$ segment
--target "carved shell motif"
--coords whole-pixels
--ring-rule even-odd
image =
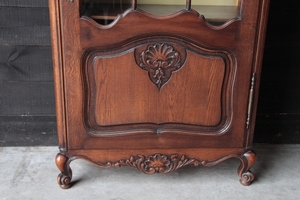
[[[179,52],[175,50],[172,46],[165,44],[156,44],[148,46],[147,50],[143,51],[140,55],[140,60],[139,67],[144,70],[147,71],[149,76],[151,80],[157,87],[160,90],[163,85],[168,82],[168,81],[171,77],[172,73],[178,70],[182,67],[182,64]]]
[[[137,157],[132,156],[128,159],[124,160],[121,160],[115,163],[114,164],[115,167],[130,166],[135,168],[147,174],[162,173],[166,174],[171,172],[177,169],[187,165],[192,165],[197,166],[202,163],[195,159],[190,159],[183,155],[180,158],[176,155],[172,155],[169,157],[166,155],[158,154],[154,154],[156,155],[149,156],[148,158],[144,157],[146,156],[140,155],[136,158]]]

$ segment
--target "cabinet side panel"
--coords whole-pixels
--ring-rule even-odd
[[[63,79],[62,62],[61,38],[60,19],[60,12],[59,8],[60,0],[49,0],[50,23],[52,43],[53,70],[54,74],[54,85],[55,93],[56,107],[57,129],[59,144],[59,148],[62,150],[67,150],[67,141],[65,121],[65,115],[64,92],[64,86],[63,88],[64,83]]]
[[[263,56],[265,40],[266,33],[267,27],[268,16],[269,10],[270,0],[262,0],[261,2],[260,9],[258,17],[257,34],[256,41],[256,45],[254,51],[254,58],[253,62],[254,62],[253,66],[256,80],[255,89],[255,93],[253,101],[253,108],[251,118],[251,124],[248,131],[248,137],[246,143],[246,147],[251,147],[253,142],[253,138],[255,126],[257,108],[259,89],[260,84],[261,72]]]

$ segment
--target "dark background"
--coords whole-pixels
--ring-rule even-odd
[[[54,93],[49,21],[48,4],[47,0],[0,0],[0,146],[57,145]],[[279,0],[272,0],[271,4],[264,57],[261,86],[254,142],[259,143],[289,143],[300,144],[300,139],[300,21],[300,0],[294,0],[285,1]]]

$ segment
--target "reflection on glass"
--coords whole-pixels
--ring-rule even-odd
[[[172,14],[177,12],[181,10],[186,8],[186,0],[138,0],[137,8],[143,10],[148,13],[150,13],[157,16],[164,16]]]
[[[219,6],[237,6],[239,2],[239,0],[191,0],[192,4],[195,5],[202,5]]]
[[[191,0],[191,7],[194,11],[195,10],[206,18],[208,22],[209,22],[214,25],[220,25],[231,19],[241,16],[240,15],[239,0]]]
[[[131,0],[83,0],[82,6],[83,10],[82,11],[83,15],[89,16],[99,23],[103,25],[105,25],[109,24],[113,21],[114,21],[118,14],[122,14],[125,10],[131,7]]]
[[[191,8],[199,13],[205,17],[207,21],[214,25],[219,25],[224,23],[229,20],[240,16],[239,1],[241,0],[190,0],[191,4]],[[186,6],[187,0],[138,0],[137,8],[138,8],[154,15],[161,16],[169,15],[177,12],[188,7]]]

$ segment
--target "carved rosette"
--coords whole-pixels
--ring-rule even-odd
[[[141,155],[140,155],[136,157],[132,156],[128,159],[124,160],[121,160],[115,163],[115,167],[130,166],[135,168],[147,174],[162,173],[164,174],[169,173],[175,170],[185,166],[190,165],[198,166],[200,163],[198,160],[194,159],[190,159],[183,155],[179,158],[178,155],[172,155],[169,157],[166,155],[159,154],[155,154],[150,156],[146,158],[145,156]]]
[[[148,74],[151,80],[157,87],[160,90],[163,85],[168,82],[172,75],[172,73],[178,70],[182,67],[184,59],[182,59],[180,53],[171,46],[167,44],[156,44],[148,46],[147,50],[142,51],[140,54],[139,58],[139,62],[138,64],[140,68],[148,72]],[[184,55],[185,57],[185,53],[184,51]]]

